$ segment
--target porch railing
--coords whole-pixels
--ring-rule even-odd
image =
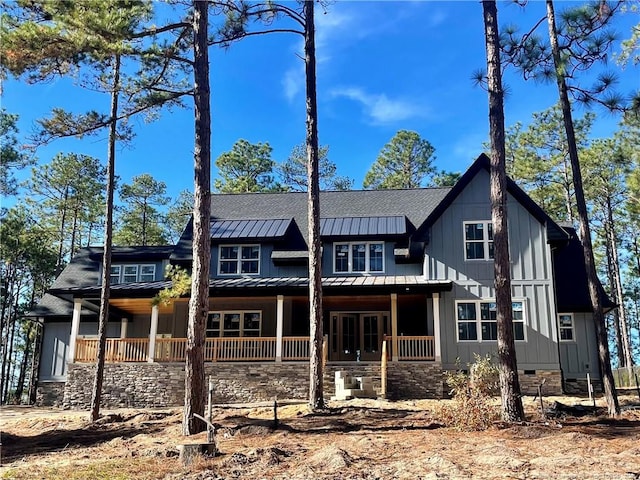
[[[435,360],[435,340],[433,336],[398,336],[398,360]],[[389,343],[393,345],[392,339],[388,337],[387,340],[391,340]]]
[[[107,338],[105,348],[105,361],[109,363],[120,362],[142,362],[147,361],[149,338],[129,338],[121,339]],[[98,339],[93,338],[89,339],[79,339],[76,340],[76,346],[75,361],[81,363],[86,363],[95,362],[97,357],[98,343]]]
[[[224,337],[222,338],[206,338],[204,348],[205,361],[214,362],[247,361],[275,361],[277,337]],[[109,338],[106,345],[106,362],[146,362],[149,354],[149,338]],[[154,362],[184,362],[186,355],[187,338],[156,338]],[[306,360],[309,358],[309,337],[283,337],[282,350],[282,361]],[[76,343],[75,362],[82,363],[95,362],[97,355],[98,340],[77,338]]]

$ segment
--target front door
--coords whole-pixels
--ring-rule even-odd
[[[332,312],[330,316],[330,360],[353,361],[359,360],[366,361],[379,361],[383,336],[386,331],[385,325],[390,317],[384,312],[360,312],[356,313]]]

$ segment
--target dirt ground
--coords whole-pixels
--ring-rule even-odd
[[[64,480],[94,479],[115,480],[135,479],[194,480],[243,479],[506,479],[640,479],[640,404],[637,397],[621,397],[624,408],[622,416],[613,420],[602,414],[577,417],[542,418],[538,402],[526,398],[527,423],[509,426],[497,423],[485,432],[461,432],[440,423],[439,413],[444,401],[410,401],[358,400],[331,403],[323,414],[310,414],[304,404],[281,405],[278,410],[279,428],[273,429],[273,407],[265,405],[226,406],[213,409],[219,453],[215,458],[202,459],[184,468],[178,457],[178,444],[205,441],[206,434],[185,438],[180,435],[181,410],[177,409],[146,411],[128,409],[103,411],[104,417],[95,424],[87,423],[87,413],[28,407],[8,407],[0,411],[2,435],[2,462],[0,478]],[[557,399],[566,404],[589,404],[585,398],[544,398],[547,406]]]

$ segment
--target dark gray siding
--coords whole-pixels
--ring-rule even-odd
[[[427,278],[441,280],[449,279],[455,281],[452,292],[444,294],[440,301],[441,315],[442,361],[445,368],[454,368],[457,357],[463,365],[473,360],[473,353],[483,354],[496,351],[497,342],[458,342],[455,306],[455,301],[463,299],[495,299],[493,261],[472,260],[468,261],[464,259],[464,221],[491,220],[489,197],[489,174],[482,169],[431,228],[430,241],[426,249],[424,271]],[[546,242],[546,228],[509,194],[508,206],[509,234],[513,298],[524,302],[526,325],[524,342],[515,342],[519,369],[558,369],[559,358],[558,354],[555,303],[553,288],[550,249]]]
[[[384,248],[384,272],[367,274],[368,275],[390,276],[403,275],[421,275],[423,267],[419,264],[396,264],[394,254],[394,249],[395,243],[386,241]],[[323,276],[327,277],[334,276],[347,276],[352,275],[361,277],[362,273],[334,273],[334,243],[343,243],[343,241],[337,241],[335,242],[327,242],[323,243],[322,265]],[[305,276],[308,276],[308,270],[305,270]]]

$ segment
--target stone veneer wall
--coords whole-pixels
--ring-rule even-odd
[[[205,376],[212,375],[215,380],[214,393],[214,403],[269,401],[276,397],[283,399],[306,399],[308,394],[308,362],[285,362],[280,364],[272,363],[257,364],[251,363],[205,363]],[[105,370],[102,405],[109,408],[122,407],[161,407],[182,405],[184,400],[184,364],[132,363],[128,364],[105,364]],[[439,363],[425,362],[388,362],[388,398],[442,398],[443,390],[442,371]],[[90,364],[70,364],[68,368],[67,381],[62,404],[64,408],[86,408],[90,401],[95,366]],[[380,365],[375,363],[355,363],[327,364],[325,374],[325,398],[330,398],[334,393],[333,379],[336,370],[348,370],[352,376],[369,376],[374,378],[374,387],[380,393]]]
[[[308,394],[308,362],[286,362],[282,363],[205,363],[205,375],[214,377],[214,403],[224,403],[270,401],[276,396],[281,399],[306,399]],[[184,364],[145,363],[106,364],[102,402],[104,407],[162,407],[182,405],[184,400]],[[387,374],[387,397],[391,399],[444,398],[447,393],[440,362],[389,362]],[[67,408],[85,408],[89,406],[95,366],[91,364],[69,364],[67,382],[41,382],[38,388],[38,404],[60,406]],[[329,399],[334,393],[334,375],[337,370],[347,370],[351,376],[364,376],[373,377],[374,388],[380,393],[380,363],[331,363],[326,366],[324,381],[325,398]],[[544,371],[538,370],[534,373],[519,372],[522,394],[535,395],[539,384],[546,379],[543,389],[543,395],[557,395],[562,393],[561,375],[559,371]]]
[[[542,395],[562,395],[562,378],[560,370],[535,370],[535,373],[526,373],[523,371],[519,371],[519,380],[521,388],[521,393],[524,395],[537,395],[537,387],[545,380],[542,390]]]
[[[60,407],[63,405],[63,400],[65,388],[65,382],[60,382],[49,381],[45,382],[39,382],[36,392],[36,405]]]

